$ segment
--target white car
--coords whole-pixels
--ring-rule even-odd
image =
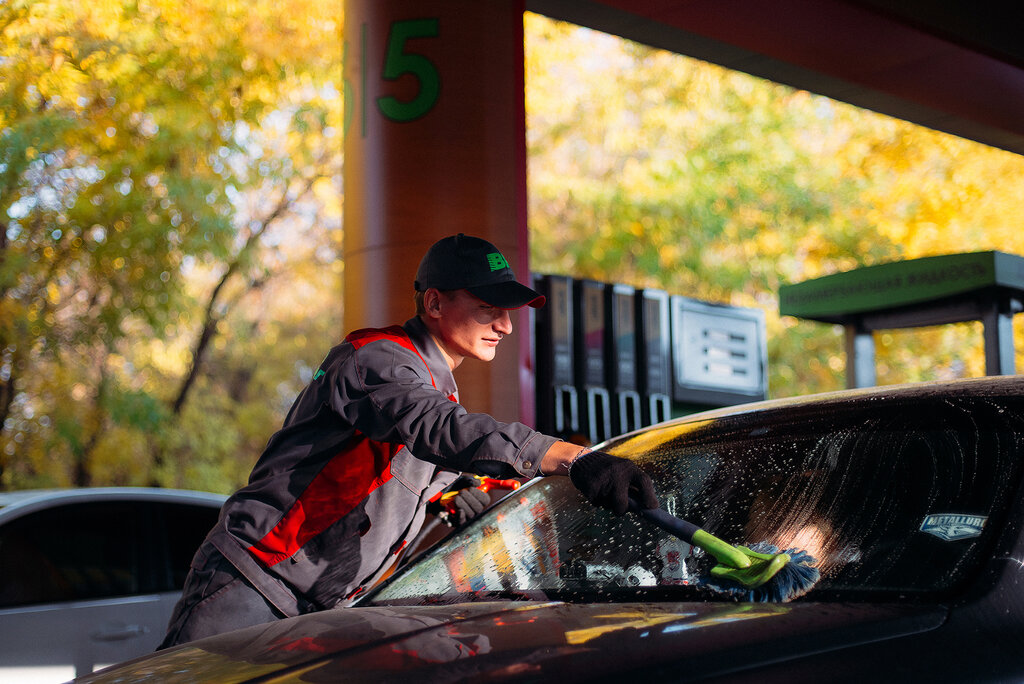
[[[61,682],[154,650],[162,639],[174,605],[179,596],[193,554],[215,522],[226,496],[202,492],[148,488],[88,488],[60,490],[30,490],[0,493],[0,682]]]

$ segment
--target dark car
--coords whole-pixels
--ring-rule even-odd
[[[749,602],[708,585],[706,556],[630,513],[618,518],[588,505],[565,478],[541,478],[513,492],[474,521],[426,551],[352,608],[326,611],[200,640],[84,678],[84,682],[189,681],[364,682],[512,682],[637,681],[790,682],[1024,681],[1024,496],[1024,378],[1002,377],[955,382],[876,388],[747,405],[694,415],[613,439],[602,448],[634,459],[654,477],[662,506],[736,545],[767,541],[781,548],[801,548],[816,557],[822,579],[807,595],[787,603]]]
[[[30,490],[0,493],[0,682],[26,683],[62,682],[102,667],[153,651],[164,635],[170,614],[180,594],[192,555],[216,521],[225,496],[204,492],[147,488],[117,487],[52,490]]]

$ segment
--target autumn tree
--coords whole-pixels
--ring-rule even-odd
[[[228,313],[280,273],[286,237],[273,237],[275,226],[317,226],[320,236],[301,238],[332,249],[331,220],[322,198],[336,206],[340,183],[339,101],[335,71],[340,61],[340,8],[331,3],[173,1],[76,3],[69,0],[15,0],[0,5],[0,380],[0,481],[3,485],[180,482],[173,467],[152,471],[153,453],[183,455],[173,447],[189,429],[183,415],[213,338],[229,331]]]

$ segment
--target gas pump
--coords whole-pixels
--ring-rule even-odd
[[[607,382],[612,398],[612,422],[616,434],[623,434],[642,427],[642,413],[639,389],[635,303],[636,292],[633,287],[623,284],[605,285],[606,303],[606,340],[608,349]]]
[[[651,425],[667,420],[671,415],[671,400],[672,384],[670,319],[669,314],[669,294],[663,290],[643,289],[636,292],[636,323],[640,389],[643,425]]]
[[[568,440],[595,443],[694,411],[760,400],[767,397],[767,349],[764,311],[700,301],[662,291],[556,275],[537,275],[533,286],[547,297],[548,305],[534,312],[535,335],[537,427],[540,431]]]
[[[535,288],[547,297],[547,304],[535,312],[535,334],[537,367],[536,378],[537,422],[539,431],[566,439],[580,432],[580,422],[578,393],[576,387],[574,363],[573,280],[566,276],[544,275],[535,277]]]
[[[577,280],[574,292],[575,365],[577,386],[581,396],[581,431],[592,444],[612,437],[610,396],[606,384],[605,284],[590,280]]]

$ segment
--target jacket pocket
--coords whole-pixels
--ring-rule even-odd
[[[412,455],[408,449],[403,447],[393,457],[390,470],[393,477],[418,498],[430,484],[433,479],[436,468],[434,464],[419,459]]]

